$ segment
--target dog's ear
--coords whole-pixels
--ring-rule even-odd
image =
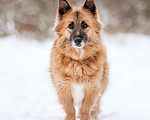
[[[89,11],[95,16],[97,14],[97,10],[96,5],[94,0],[86,0],[83,6],[83,8],[87,9]]]
[[[59,0],[59,4],[58,13],[61,17],[65,14],[71,9],[72,9],[72,8],[69,3],[65,0]]]

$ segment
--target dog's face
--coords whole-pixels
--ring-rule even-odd
[[[76,20],[69,21],[72,23],[69,23],[67,30],[69,32],[66,34],[70,34],[68,35],[68,39],[72,47],[77,48],[81,48],[85,46],[88,41],[88,28],[89,30],[88,26],[89,27],[87,23],[83,20],[79,18],[81,13],[79,12],[75,12],[77,13],[74,13],[76,17],[75,18]]]
[[[94,0],[86,0],[84,4],[81,8],[74,8],[65,0],[59,0],[58,16],[57,21],[57,25],[55,29],[56,33],[59,38],[58,42],[59,46],[66,48],[66,47],[79,48],[83,48],[89,45],[93,45],[98,43],[98,41],[100,33],[101,26],[99,22],[97,20],[98,18],[96,6]]]

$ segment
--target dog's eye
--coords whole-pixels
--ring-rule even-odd
[[[75,25],[74,22],[71,22],[68,27],[70,29],[74,29]]]
[[[82,20],[81,27],[84,29],[88,27],[90,27],[83,21]]]

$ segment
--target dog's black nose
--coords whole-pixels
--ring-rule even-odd
[[[76,37],[75,36],[74,41],[76,44],[76,45],[80,45],[82,41],[82,38],[80,37]]]

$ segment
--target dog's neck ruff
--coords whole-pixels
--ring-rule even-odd
[[[71,47],[69,48],[65,48],[57,47],[57,49],[59,53],[72,59],[78,61],[83,61],[88,59],[97,55],[97,53],[102,53],[102,55],[104,50],[100,48],[102,47],[98,46],[87,46],[89,47],[79,48],[81,49],[76,49]]]

